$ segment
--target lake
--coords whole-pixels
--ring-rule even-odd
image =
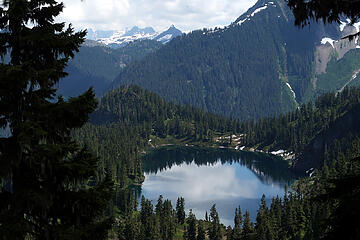
[[[195,147],[183,147],[169,146],[155,150],[144,156],[143,161],[143,167],[145,174],[145,180],[141,188],[141,194],[153,201],[154,206],[160,194],[161,196],[171,200],[174,207],[179,196],[184,197],[186,210],[192,209],[198,219],[204,217],[206,212],[215,204],[222,223],[226,225],[233,225],[233,221],[235,208],[240,205],[243,213],[247,210],[249,211],[252,219],[255,220],[260,200],[264,193],[268,202],[277,195],[282,197],[284,193],[285,185],[290,185],[298,176],[291,172],[287,162],[280,158],[275,156],[258,153],[254,153],[224,149],[214,149]]]

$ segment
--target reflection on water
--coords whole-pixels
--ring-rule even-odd
[[[289,170],[286,162],[276,157],[256,153],[238,152],[222,149],[210,149],[194,147],[169,147],[167,148],[159,149],[145,156],[143,162],[146,179],[142,187],[142,194],[147,198],[155,202],[160,194],[172,201],[173,205],[176,203],[176,199],[180,196],[185,197],[186,209],[192,209],[198,218],[204,218],[205,211],[209,211],[210,208],[215,202],[222,222],[227,225],[232,225],[235,208],[240,205],[243,212],[248,209],[254,220],[260,199],[263,193],[269,199],[277,195],[282,196],[284,192],[284,188],[286,184],[290,184],[296,177]]]

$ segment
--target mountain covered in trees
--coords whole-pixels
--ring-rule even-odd
[[[261,117],[287,112],[329,90],[340,90],[347,85],[358,85],[359,81],[357,75],[360,65],[358,58],[359,53],[357,39],[351,42],[347,40],[337,40],[343,36],[354,32],[357,28],[348,23],[346,19],[339,24],[325,25],[321,23],[315,23],[308,27],[301,29],[294,26],[294,17],[283,0],[268,1],[260,0],[251,8],[227,27],[221,28],[197,30],[177,38],[170,42],[162,48],[146,57],[140,61],[132,63],[121,72],[113,83],[113,88],[123,84],[135,84],[150,90],[171,101],[196,106],[213,113],[245,119],[257,119]]]
[[[69,61],[66,71],[69,74],[59,83],[58,90],[58,94],[61,94],[67,97],[72,96],[76,96],[84,92],[92,85],[97,96],[102,96],[117,75],[129,64],[134,61],[139,61],[149,54],[160,48],[162,44],[154,40],[143,40],[130,43],[123,48],[113,49],[93,41],[86,41],[75,55],[73,59]]]
[[[360,128],[358,122],[360,115],[360,90],[357,88],[345,88],[342,92],[334,93],[328,93],[316,99],[314,103],[310,102],[303,105],[293,112],[276,117],[262,119],[256,122],[249,122],[244,126],[245,134],[244,143],[249,146],[267,151],[272,151],[282,149],[286,150],[294,155],[293,166],[296,170],[304,172],[312,168],[321,169],[324,165],[331,166],[339,171],[343,171],[350,166],[345,163],[345,159],[355,158],[359,155],[360,137]]]

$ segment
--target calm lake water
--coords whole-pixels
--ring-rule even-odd
[[[213,149],[194,147],[178,147],[172,146],[158,149],[146,155],[143,160],[143,166],[146,178],[141,189],[141,194],[153,201],[154,206],[160,194],[163,195],[164,199],[170,199],[175,208],[177,198],[181,196],[185,198],[185,204],[186,210],[192,209],[197,218],[204,218],[206,212],[215,204],[222,222],[226,225],[233,225],[233,221],[235,208],[240,205],[243,213],[249,209],[252,220],[255,220],[259,203],[264,193],[269,203],[272,197],[283,196],[285,185],[289,185],[298,177],[289,170],[287,162],[280,158],[259,153],[240,152],[227,149]]]

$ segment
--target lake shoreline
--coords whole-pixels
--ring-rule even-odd
[[[146,178],[141,188],[145,197],[153,201],[160,195],[175,201],[177,196],[182,196],[189,201],[193,201],[194,196],[201,196],[198,203],[192,202],[189,208],[197,209],[198,216],[203,216],[203,211],[208,208],[202,209],[202,200],[207,199],[205,205],[209,206],[214,203],[221,208],[224,215],[228,215],[227,218],[233,214],[233,209],[240,204],[246,209],[254,209],[254,215],[262,194],[264,194],[270,199],[278,195],[281,196],[286,186],[290,186],[298,177],[288,168],[288,164],[281,158],[277,156],[258,152],[242,151],[231,148],[220,148],[199,146],[173,145],[167,145],[165,146],[160,146],[148,152],[143,158],[143,168]],[[232,206],[227,210],[225,209],[227,205]],[[175,184],[188,184],[179,186]],[[251,194],[250,191],[257,191]],[[193,192],[191,189],[197,189]]]

